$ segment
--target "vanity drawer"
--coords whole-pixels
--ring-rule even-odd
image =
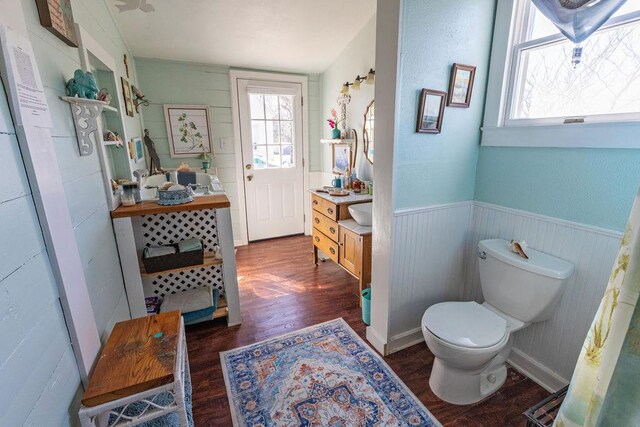
[[[334,221],[320,213],[316,211],[313,211],[312,214],[313,227],[317,229],[330,238],[334,241],[338,241],[338,224]]]
[[[335,262],[338,262],[338,244],[325,235],[321,232],[314,228],[312,233],[313,243],[319,249]]]
[[[312,206],[314,210],[321,213],[336,222],[339,218],[338,212],[339,212],[337,205],[316,195],[313,195],[312,200]]]

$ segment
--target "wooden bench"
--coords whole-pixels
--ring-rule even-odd
[[[89,386],[83,396],[79,415],[82,426],[134,426],[172,412],[177,412],[181,426],[187,426],[187,416],[184,398],[184,386],[188,363],[183,321],[179,311],[175,311],[126,321],[116,324],[99,358],[94,371],[90,378]],[[158,403],[157,396],[168,392],[173,398],[167,403]]]

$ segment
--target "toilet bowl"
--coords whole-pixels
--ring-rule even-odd
[[[507,241],[498,239],[480,241],[478,248],[480,279],[485,301],[482,305],[475,302],[445,302],[433,305],[426,310],[422,319],[422,329],[425,340],[435,358],[429,382],[431,389],[439,398],[450,403],[463,405],[477,402],[495,392],[505,381],[507,372],[505,362],[511,350],[512,334],[534,322],[545,320],[552,316],[564,283],[573,274],[573,265],[568,262],[534,250],[526,252],[530,259],[526,260],[511,252]]]

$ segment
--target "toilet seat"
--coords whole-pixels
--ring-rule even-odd
[[[432,306],[427,309],[423,317],[423,326],[438,338],[454,346],[472,349],[487,348],[495,345],[502,341],[507,333],[507,321],[490,310],[475,302],[443,302]]]

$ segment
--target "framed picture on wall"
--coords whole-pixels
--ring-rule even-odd
[[[122,91],[123,95],[123,99],[125,106],[127,116],[134,117],[133,108],[133,104],[131,96],[131,89],[128,82],[125,78],[121,77]]]
[[[332,169],[333,173],[340,174],[345,174],[347,170],[349,170],[351,166],[351,148],[350,144],[332,144]]]
[[[202,153],[211,153],[211,132],[209,107],[201,105],[184,105],[164,104],[164,110],[171,158],[199,157]]]
[[[444,112],[446,102],[447,94],[446,92],[428,89],[422,89],[420,100],[416,132],[421,133],[430,133],[437,134],[441,132]]]
[[[39,17],[41,25],[57,37],[68,45],[74,47],[78,47],[78,41],[75,29],[75,25],[72,12],[71,4],[71,0],[36,0]]]
[[[465,65],[454,63],[452,68],[449,88],[447,105],[452,107],[469,108],[475,76],[476,68],[475,66]]]
[[[138,137],[132,139],[133,145],[133,159],[135,163],[139,163],[143,161],[145,156],[144,153],[144,147],[142,139]]]

